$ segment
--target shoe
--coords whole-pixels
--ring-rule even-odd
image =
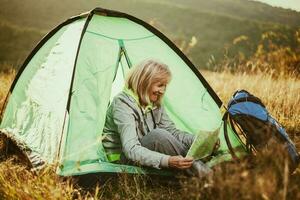
[[[194,176],[197,176],[198,178],[202,178],[206,176],[211,176],[213,172],[208,166],[201,161],[199,160],[195,160],[197,161],[194,161],[191,168],[190,168]]]

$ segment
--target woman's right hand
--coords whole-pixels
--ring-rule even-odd
[[[168,162],[168,164],[170,168],[183,169],[187,169],[191,167],[193,163],[194,159],[191,157],[185,157],[178,155],[180,156],[170,156]]]

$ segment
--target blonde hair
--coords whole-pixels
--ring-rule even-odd
[[[151,104],[149,97],[149,91],[153,83],[164,80],[167,82],[169,82],[171,78],[171,73],[167,65],[154,60],[145,60],[132,69],[127,78],[126,83],[127,88],[132,90],[132,91],[138,95],[139,99],[141,105],[147,105]],[[161,99],[159,99],[159,101],[154,103],[158,106],[160,106],[160,103]]]

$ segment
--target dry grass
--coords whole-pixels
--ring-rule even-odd
[[[11,84],[15,76],[15,71],[9,71],[11,72],[3,73],[5,72],[0,72],[0,108],[2,108],[2,106],[5,100],[5,98],[9,90]]]
[[[38,176],[24,168],[24,167],[15,163],[10,160],[1,163],[0,168],[0,199],[20,199],[24,200],[39,199],[72,199],[73,192],[73,188],[72,184],[68,181],[60,181],[58,177],[54,173],[51,169],[47,169]]]
[[[228,163],[220,165],[215,168],[215,175],[211,180],[181,177],[177,180],[178,184],[172,184],[172,181],[166,182],[165,178],[153,178],[135,175],[122,175],[118,177],[112,177],[96,186],[88,190],[81,189],[72,179],[62,179],[56,176],[54,172],[51,168],[43,171],[37,176],[25,168],[15,162],[16,158],[6,159],[0,163],[0,199],[300,199],[300,168],[297,168],[295,172],[291,175],[287,166],[287,160],[278,154],[277,149],[264,152],[259,158],[252,160],[248,160],[238,163]],[[278,76],[275,80],[268,74],[250,74],[223,72],[213,72],[203,71],[202,73],[224,102],[228,100],[234,91],[238,89],[245,89],[261,98],[274,117],[278,119],[287,129],[299,148],[300,146],[300,108],[297,106],[300,101],[300,82],[299,77]],[[2,105],[5,97],[15,73],[11,72],[8,74],[0,74],[0,106]]]

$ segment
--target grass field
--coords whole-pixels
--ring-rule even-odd
[[[291,175],[287,166],[287,159],[281,156],[275,151],[267,151],[253,160],[247,160],[237,163],[232,163],[222,164],[216,167],[212,180],[180,177],[177,180],[167,181],[163,178],[154,178],[142,176],[122,175],[110,178],[107,181],[87,190],[82,189],[71,179],[63,179],[56,176],[52,168],[45,169],[37,175],[18,163],[15,155],[8,158],[1,156],[2,160],[0,164],[0,199],[104,199],[265,199],[300,199],[300,170],[299,166]],[[281,122],[285,127],[298,148],[300,148],[300,107],[298,106],[300,101],[300,78],[296,76],[279,75],[275,78],[270,74],[257,73],[253,74],[239,73],[231,73],[227,71],[217,72],[203,71],[202,73],[207,80],[223,101],[226,103],[234,91],[238,89],[245,89],[261,98],[273,116]],[[3,104],[6,94],[15,75],[14,71],[0,74],[0,107]],[[5,152],[2,146],[1,152]]]

